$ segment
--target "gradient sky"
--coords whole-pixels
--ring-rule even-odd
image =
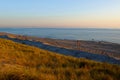
[[[0,27],[57,27],[65,27],[88,28],[120,28],[120,0],[0,0]]]

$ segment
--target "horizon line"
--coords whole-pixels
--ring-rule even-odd
[[[38,26],[34,27],[36,26],[32,27],[33,26],[27,27],[19,27],[21,26],[17,27],[19,26],[15,27],[9,27],[5,26],[7,27],[0,27],[1,28],[45,28],[54,29],[52,28],[57,29],[120,29],[120,28],[112,28],[104,27],[106,28],[100,27],[36,27]]]

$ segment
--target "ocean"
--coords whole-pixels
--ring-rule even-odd
[[[17,34],[32,36],[40,37],[45,38],[50,38],[59,39],[63,39],[78,40],[90,40],[101,41],[105,41],[109,42],[118,43],[120,44],[120,29],[97,29],[93,28],[95,29],[91,28],[93,29],[88,28],[90,29],[86,28],[0,28],[0,32],[5,32]]]

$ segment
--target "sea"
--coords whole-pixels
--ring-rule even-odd
[[[15,34],[19,34],[23,35],[32,36],[44,38],[48,38],[61,39],[77,40],[88,40],[101,41],[105,41],[109,42],[116,43],[120,44],[120,29],[104,29],[88,28],[0,28],[0,32],[6,32]]]

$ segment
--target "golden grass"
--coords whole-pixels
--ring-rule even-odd
[[[21,44],[13,42],[13,41],[2,39],[0,39],[0,80],[119,80],[120,78],[120,66],[116,65],[113,65],[105,63],[101,63],[85,59],[78,59],[73,57],[67,56],[62,55],[44,50],[34,47]]]

